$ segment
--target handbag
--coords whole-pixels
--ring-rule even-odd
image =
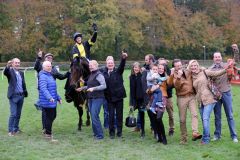
[[[125,122],[125,126],[127,127],[136,127],[136,118],[134,117],[133,110],[131,107],[128,115],[126,118]]]
[[[215,82],[212,78],[208,77],[205,71],[203,71],[208,81],[208,86],[211,92],[212,93],[215,100],[220,100],[222,96],[222,94],[218,87],[217,87]]]

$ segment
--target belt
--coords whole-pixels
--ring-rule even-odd
[[[22,93],[14,93],[13,95],[21,96],[25,96],[24,95],[23,91]]]

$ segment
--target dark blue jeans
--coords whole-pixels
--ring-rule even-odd
[[[107,129],[109,128],[109,113],[108,108],[107,101],[104,97],[103,103],[104,115],[104,128]]]
[[[151,106],[153,108],[157,107],[156,106],[157,101],[158,102],[162,102],[162,93],[160,89],[159,88],[157,89],[153,92],[153,100]]]
[[[101,106],[103,105],[104,98],[97,98],[95,99],[89,99],[88,101],[89,109],[92,121],[92,128],[94,135],[95,138],[99,139],[103,139],[104,137],[103,131],[101,123],[99,116],[100,110],[101,110]]]
[[[223,105],[227,119],[230,132],[231,136],[232,139],[237,138],[237,134],[235,128],[235,123],[233,117],[232,100],[232,96],[231,91],[227,91],[222,93],[222,98],[217,102],[215,108],[214,106],[215,123],[215,130],[214,135],[216,138],[220,138],[221,136],[221,111],[222,103]]]
[[[24,100],[24,96],[14,95],[9,99],[10,107],[10,114],[8,126],[8,131],[11,132],[17,132],[19,129],[19,123],[21,115],[22,108]]]

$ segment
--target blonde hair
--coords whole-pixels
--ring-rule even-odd
[[[196,63],[199,69],[199,65],[198,61],[193,59],[194,60],[190,60],[188,64],[187,69],[190,70],[191,65],[194,63]]]
[[[115,61],[114,60],[113,56],[107,56],[106,61],[107,62],[109,60]]]
[[[97,61],[95,60],[90,60],[89,64],[90,63],[91,63],[97,67],[95,68],[98,68],[98,64],[99,65]]]

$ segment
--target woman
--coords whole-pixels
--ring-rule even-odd
[[[141,138],[144,138],[145,136],[144,121],[144,112],[145,108],[143,108],[144,95],[143,91],[141,77],[142,79],[141,68],[140,63],[136,62],[132,65],[131,74],[129,78],[130,82],[130,106],[132,106],[135,108],[133,109],[138,109],[139,115],[140,120],[139,120],[141,127]]]
[[[87,89],[87,93],[88,103],[90,113],[92,120],[92,129],[94,134],[94,138],[97,140],[100,140],[104,138],[103,130],[99,116],[100,111],[104,101],[104,89],[106,89],[106,85],[104,76],[102,74],[98,69],[98,64],[96,60],[91,60],[89,63],[89,68],[91,72],[87,82],[87,86],[85,87],[79,88],[75,90],[79,91],[79,92],[84,89]]]
[[[166,84],[167,75],[165,71],[165,69],[164,65],[158,65],[158,73],[161,78],[159,80],[158,84],[160,85],[160,89],[162,93],[162,107],[160,108],[158,108],[157,115],[155,115],[151,114],[153,121],[153,127],[158,136],[158,142],[163,143],[165,146],[167,143],[167,138],[166,140],[165,130],[162,118],[163,118],[163,115],[166,108],[167,90],[167,82]]]
[[[55,141],[52,136],[52,124],[56,117],[56,112],[57,102],[62,103],[62,101],[60,97],[57,92],[57,87],[56,82],[51,73],[52,68],[51,64],[52,63],[48,61],[44,61],[42,67],[43,65],[43,70],[39,72],[39,104],[42,108],[42,114],[46,115],[43,121],[45,128],[44,134],[45,138],[52,139],[50,140]]]
[[[196,98],[200,105],[200,112],[203,125],[203,135],[202,139],[201,144],[208,144],[210,141],[210,115],[217,101],[215,100],[213,95],[211,91],[208,86],[208,81],[207,76],[210,77],[217,77],[222,75],[227,72],[225,71],[227,70],[223,69],[218,71],[213,71],[206,69],[200,68],[199,63],[195,60],[191,60],[187,68],[191,71],[193,83],[193,86],[196,92]]]

